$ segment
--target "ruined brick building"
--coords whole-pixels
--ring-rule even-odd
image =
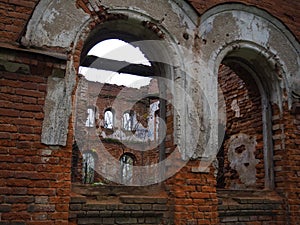
[[[0,190],[0,225],[129,224],[300,224],[300,97],[300,2],[288,0],[239,0],[235,1],[221,0],[125,0],[0,0]],[[123,41],[140,50],[148,60],[146,64],[97,56],[89,53],[98,43],[115,39]],[[87,71],[111,71],[121,76],[126,73],[149,79],[148,83],[138,88],[103,82],[89,81]]]

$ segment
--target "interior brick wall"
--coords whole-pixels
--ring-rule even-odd
[[[276,190],[286,199],[285,206],[286,214],[287,218],[287,222],[293,224],[297,224],[300,219],[299,211],[300,201],[300,186],[299,181],[300,175],[299,171],[300,167],[299,161],[300,157],[299,146],[300,135],[299,118],[299,114],[291,114],[289,110],[287,105],[285,105],[281,112],[277,106],[273,105],[273,130],[274,150],[275,184]]]
[[[71,168],[73,127],[70,121],[68,141],[66,147],[55,146],[51,147],[41,144],[40,140],[42,123],[44,115],[43,110],[47,87],[47,77],[52,74],[53,69],[67,62],[61,62],[45,56],[12,50],[4,50],[4,46],[18,45],[28,21],[38,1],[16,0],[0,0],[0,41],[1,53],[5,52],[9,57],[8,62],[20,64],[19,69],[12,71],[4,67],[0,68],[1,93],[0,98],[0,170],[0,211],[1,219],[0,224],[59,225],[68,224],[70,195],[71,195]],[[285,211],[284,222],[296,225],[300,219],[299,211],[300,201],[300,188],[299,184],[300,172],[300,151],[300,120],[299,113],[291,114],[289,107],[285,105],[282,112],[274,105],[272,111],[274,154],[275,189],[284,200]],[[191,161],[173,177],[166,181],[166,190],[169,195],[168,204],[175,224],[218,224],[218,202],[216,194],[216,181],[213,175],[213,168],[207,173],[196,172],[192,168],[198,167],[197,161]],[[300,1],[270,0],[243,0],[235,1],[255,6],[268,12],[283,22],[292,32],[299,41],[300,37],[300,16],[298,12]],[[216,5],[228,2],[228,0],[213,0],[209,1],[189,0],[190,4],[201,14]],[[174,148],[173,140],[172,115],[167,120],[169,131],[167,137],[166,148],[167,152],[172,152]],[[78,66],[82,45],[75,50],[74,63]],[[78,6],[84,6],[84,1],[78,0]],[[262,179],[257,183],[262,185]]]
[[[8,42],[12,43],[18,40],[25,28],[27,22],[33,12],[34,8],[38,1],[36,0],[0,0],[0,42]],[[292,1],[278,0],[274,1],[266,0],[259,1],[253,0],[239,0],[234,2],[245,3],[243,4],[252,5],[265,10],[283,22],[294,33],[298,40],[300,36],[300,32],[298,28],[300,25],[300,16],[296,9],[299,8],[299,1]],[[210,1],[192,0],[187,1],[201,14],[216,5],[232,2],[228,0],[212,0]],[[83,6],[85,5],[82,0],[78,1],[78,5]]]
[[[265,175],[264,171],[263,142],[262,105],[260,94],[260,92],[257,87],[254,80],[251,79],[249,74],[241,68],[236,66],[232,70],[229,66],[221,65],[219,69],[218,80],[226,106],[226,116],[227,120],[226,122],[225,137],[223,141],[222,149],[219,155],[219,160],[222,160],[222,164],[219,169],[219,175],[223,176],[223,180],[224,184],[220,184],[223,188],[232,189],[231,184],[242,184],[237,171],[231,167],[228,158],[228,151],[229,141],[232,136],[242,133],[246,134],[256,139],[256,143],[254,155],[260,161],[256,166],[256,182],[254,186],[248,188],[264,189],[264,179]],[[237,101],[238,110],[240,115],[236,116],[236,112],[232,108],[232,102]]]
[[[300,5],[300,1],[296,1],[274,0],[276,1],[264,0],[259,1],[255,0],[237,0],[233,3],[241,3],[259,8],[264,10],[271,14],[277,18],[285,24],[292,32],[296,36],[299,41],[300,37],[300,32],[298,28],[300,24],[300,16],[297,10],[294,9],[299,9]],[[198,0],[187,0],[200,14],[202,14],[209,9],[219,4],[232,3],[232,1],[226,0],[212,0],[208,1]]]
[[[111,138],[102,136],[103,131],[107,136],[113,134],[116,130],[121,130],[127,135],[132,135],[134,131],[125,131],[122,128],[122,121],[123,113],[128,110],[132,110],[135,112],[137,121],[141,123],[143,126],[147,127],[148,117],[150,108],[150,100],[146,98],[148,91],[148,87],[143,87],[140,89],[132,88],[108,83],[104,84],[88,81],[82,78],[83,86],[88,85],[80,91],[88,98],[80,100],[76,107],[78,112],[82,112],[82,116],[76,118],[78,128],[84,130],[85,135],[84,137],[85,141],[79,150],[78,147],[73,149],[73,167],[74,165],[73,174],[74,182],[82,182],[82,154],[85,152],[89,152],[93,151],[96,160],[95,171],[95,177],[94,182],[103,182],[106,184],[114,184],[114,182],[108,180],[98,173],[103,163],[104,163],[99,154],[98,156],[99,140],[102,144],[102,147],[113,157],[117,160],[120,160],[121,155],[131,153],[134,157],[134,166],[144,166],[154,164],[158,162],[159,154],[157,143],[153,141],[137,142],[136,143],[124,140]],[[96,107],[95,122],[95,127],[85,127],[86,110],[92,106]],[[114,122],[113,129],[105,128],[103,127],[104,113],[109,108],[113,110],[114,114]],[[139,98],[140,95],[142,99]]]
[[[49,224],[67,224],[70,193],[70,170],[71,144],[63,148],[57,146],[52,147],[41,144],[41,136],[42,124],[44,116],[43,111],[47,87],[47,79],[52,73],[54,69],[61,67],[62,62],[45,56],[12,51],[1,49],[1,53],[7,56],[7,61],[0,69],[0,157],[0,206],[1,224],[28,224],[32,225]]]

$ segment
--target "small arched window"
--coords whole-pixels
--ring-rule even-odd
[[[123,127],[123,129],[127,131],[131,131],[134,130],[135,116],[135,115],[134,111],[126,111],[123,115],[122,121]]]
[[[95,118],[96,112],[95,107],[89,107],[87,110],[87,118],[85,124],[86,127],[94,127],[95,123]]]
[[[104,114],[104,128],[111,129],[113,129],[114,123],[114,114],[112,109],[107,109]]]
[[[83,162],[82,171],[83,179],[83,183],[88,184],[92,183],[94,182],[94,178],[95,160],[94,155],[90,152],[86,152],[84,153],[83,154]]]
[[[133,174],[134,156],[126,153],[122,155],[120,159],[121,167],[121,177],[122,183],[131,183],[132,181]]]

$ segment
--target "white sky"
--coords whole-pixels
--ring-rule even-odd
[[[110,39],[101,42],[94,46],[88,53],[88,55],[92,55],[109,59],[112,59],[120,61],[124,61],[136,64],[141,64],[151,66],[150,62],[146,58],[139,48],[131,45],[123,41],[116,39]],[[120,85],[124,85],[130,87],[139,88],[142,86],[149,85],[151,78],[145,77],[126,74],[120,74],[115,72],[93,69],[95,68],[79,67],[79,73],[85,76],[87,80]]]

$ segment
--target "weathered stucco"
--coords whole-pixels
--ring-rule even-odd
[[[270,94],[270,100],[281,108],[283,101],[288,100],[290,108],[292,101],[292,91],[298,92],[299,83],[297,80],[300,75],[299,43],[295,39],[281,23],[265,12],[253,7],[243,7],[234,4],[216,7],[210,11],[203,15],[200,28],[201,40],[206,42],[202,44],[201,51],[202,57],[216,76],[219,63],[228,55],[238,57],[246,60],[253,65],[260,78]],[[285,96],[284,91],[287,90],[287,99]],[[257,60],[260,56],[262,58]]]
[[[176,83],[178,92],[177,91],[173,102],[176,108],[177,115],[174,116],[177,124],[175,131],[175,140],[184,158],[193,156],[196,147],[199,150],[203,143],[197,146],[198,136],[193,127],[199,119],[198,113],[202,113],[201,101],[200,95],[201,87],[192,88],[193,92],[182,93],[190,89],[185,86],[185,77],[191,77],[192,81],[197,75],[195,72],[196,59],[191,52],[193,52],[194,40],[193,35],[196,25],[197,14],[183,1],[160,1],[161,7],[158,8],[147,1],[102,1],[100,5],[104,5],[108,13],[122,14],[141,23],[144,21],[149,21],[157,26],[165,35],[166,46],[174,52],[162,52],[154,60],[160,61],[176,69],[166,78],[170,79],[170,85],[172,85],[172,80]],[[76,43],[80,38],[82,30],[88,34],[88,22],[91,17],[87,14],[83,13],[81,9],[77,9],[74,2],[67,1],[67,3],[48,1],[41,1],[38,6],[28,26],[24,41],[28,47],[32,46],[39,47],[61,47],[67,50],[71,45],[72,42]],[[49,87],[47,99],[54,103],[46,106],[46,115],[43,130],[43,142],[49,144],[63,144],[58,139],[65,140],[67,130],[67,126],[62,125],[57,119],[53,119],[53,115],[56,115],[57,110],[62,110],[59,106],[64,101],[64,110],[71,108],[70,101],[64,91],[72,88],[72,82],[65,80],[65,87],[62,80],[55,85]],[[96,1],[90,1],[89,9],[96,12],[99,11],[100,2]],[[184,106],[181,102],[185,102],[188,98],[197,105]],[[67,122],[69,113],[67,113],[65,118],[58,119]],[[204,129],[202,129],[203,135],[201,140],[205,141],[205,136]],[[192,141],[185,137],[195,136]],[[194,98],[185,96],[193,94]],[[68,25],[64,22],[72,20]],[[52,96],[59,96],[56,100]],[[64,11],[68,8],[68,12]],[[67,8],[65,4],[69,5]]]
[[[218,149],[218,131],[218,94],[217,75],[218,67],[225,56],[229,55],[244,58],[255,66],[269,89],[271,100],[281,107],[283,101],[288,100],[291,106],[291,94],[293,90],[298,92],[299,86],[298,81],[300,64],[299,55],[299,46],[280,22],[276,21],[266,13],[250,7],[243,7],[233,4],[217,7],[199,17],[189,5],[180,0],[166,1],[160,0],[154,4],[149,1],[132,0],[128,1],[106,0],[101,1],[90,0],[88,6],[90,11],[99,12],[100,6],[104,6],[106,13],[125,15],[128,20],[143,22],[151,22],[156,27],[147,27],[153,31],[162,33],[168,47],[172,52],[161,51],[157,58],[173,68],[166,77],[177,85],[173,103],[176,108],[174,119],[176,124],[174,129],[175,141],[182,154],[182,158],[201,158],[203,154],[207,158],[214,158]],[[76,6],[74,1],[48,1],[40,2],[28,25],[24,41],[28,46],[43,47],[61,47],[67,50],[80,41],[85,39],[90,31],[88,25],[94,18]],[[63,126],[65,131],[58,131],[58,120],[51,120],[49,116],[54,115],[61,101],[65,102],[64,107],[68,112],[62,120],[67,121],[70,115],[71,105],[70,95],[75,81],[75,69],[71,66],[66,71],[73,76],[66,76],[63,89],[62,83],[53,90],[48,90],[49,95],[53,92],[65,99],[56,99],[52,109],[47,106],[49,112],[45,118],[47,128],[43,129],[43,141],[49,144],[57,144],[57,141],[44,141],[49,137],[49,131],[53,132],[50,136],[64,136],[67,132],[67,126]],[[258,55],[264,60],[254,60]],[[287,100],[284,94],[284,90],[287,90]],[[195,125],[200,128],[195,133]],[[67,94],[63,94],[63,90],[67,90]],[[183,102],[192,104],[182,104]]]
[[[70,0],[63,1],[41,0],[35,10],[31,19],[28,24],[27,29],[25,36],[22,41],[25,46],[48,47],[54,46],[68,49],[71,45],[81,28],[82,24],[90,18],[90,15],[86,13],[81,9],[76,7],[76,1]]]
[[[236,170],[239,175],[240,180],[242,184],[236,183],[231,183],[230,186],[231,189],[238,189],[247,187],[255,185],[256,179],[256,166],[259,161],[260,160],[256,159],[254,154],[255,150],[256,142],[256,138],[242,133],[237,135],[233,135],[230,139],[228,145],[229,145],[228,150],[228,159],[230,163],[231,168]]]

